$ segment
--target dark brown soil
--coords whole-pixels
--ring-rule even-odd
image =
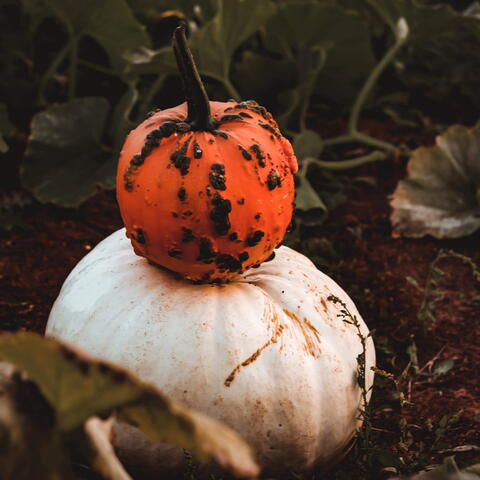
[[[329,269],[336,280],[353,296],[369,327],[374,328],[379,357],[379,367],[398,374],[408,361],[407,348],[414,343],[417,349],[420,374],[415,374],[413,365],[402,385],[410,405],[405,407],[402,414],[407,421],[419,426],[436,425],[443,416],[462,411],[460,420],[449,434],[448,443],[453,446],[480,442],[480,326],[480,284],[475,281],[470,268],[458,259],[445,259],[439,266],[445,273],[438,290],[445,296],[434,308],[436,321],[425,325],[416,317],[422,301],[422,293],[405,278],[411,277],[424,287],[431,263],[441,248],[447,248],[464,254],[480,265],[480,233],[458,240],[441,241],[429,238],[415,240],[393,237],[390,224],[388,197],[405,171],[406,159],[393,159],[382,163],[363,167],[357,174],[373,176],[377,182],[377,187],[362,186],[349,189],[347,201],[329,214],[327,222],[312,231],[314,235],[328,239],[337,255],[338,261],[330,263]],[[25,228],[0,233],[0,330],[31,330],[43,332],[51,306],[66,276],[78,261],[101,240],[122,225],[113,193],[100,192],[77,211],[48,206],[32,205],[27,212]],[[377,136],[414,147],[421,142],[433,142],[433,135],[418,136],[410,132],[398,132],[397,127],[371,122],[363,125],[364,130],[374,130]],[[397,412],[389,417],[379,415],[374,427],[388,435],[398,427],[399,416]],[[448,359],[454,360],[454,367],[444,375],[431,375],[437,364]],[[322,131],[336,134],[341,126],[340,122],[323,122]],[[384,400],[380,392],[376,401],[378,406]]]

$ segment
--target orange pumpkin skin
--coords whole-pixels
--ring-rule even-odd
[[[126,230],[136,253],[157,264],[179,273],[192,280],[206,282],[226,280],[268,259],[284,236],[292,217],[294,197],[294,174],[297,170],[297,162],[289,141],[280,134],[277,124],[265,109],[253,101],[239,102],[209,102],[215,131],[191,131],[189,124],[184,122],[187,116],[187,104],[154,113],[128,135],[120,155],[117,176],[117,197]]]

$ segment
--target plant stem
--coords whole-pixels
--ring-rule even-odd
[[[381,74],[394,58],[396,54],[406,40],[397,38],[394,44],[390,48],[384,56],[373,69],[370,74],[359,93],[355,101],[350,114],[348,126],[348,133],[354,133],[358,132],[358,121],[360,113],[368,97]]]
[[[76,90],[76,73],[78,50],[78,40],[73,37],[71,38],[70,47],[69,74],[68,83],[68,99],[71,100],[75,98]]]
[[[359,132],[357,132],[350,134],[346,134],[324,140],[323,143],[324,147],[332,146],[342,144],[353,143],[357,142],[384,150],[391,151],[396,150],[395,146],[391,144],[364,134]]]
[[[345,135],[341,135],[323,140],[323,146],[325,147],[338,145],[340,144],[353,143],[357,140],[355,135],[347,134],[343,134]]]
[[[42,105],[47,104],[45,97],[44,92],[48,83],[50,79],[57,71],[60,65],[65,58],[68,52],[71,47],[71,43],[67,43],[57,54],[54,58],[49,67],[42,77],[39,87],[38,91],[37,102]]]
[[[210,114],[210,103],[204,86],[202,82],[190,50],[188,46],[185,34],[185,24],[183,23],[174,30],[173,41],[173,48],[177,62],[185,92],[188,108],[188,115],[185,121],[189,123],[193,131],[211,131],[215,129]]]
[[[399,50],[405,42],[407,36],[397,34],[396,40],[383,57],[373,69],[359,92],[352,107],[349,117],[347,130],[347,134],[342,135],[329,139],[324,142],[324,146],[329,146],[357,142],[361,143],[384,150],[396,150],[396,147],[392,144],[373,138],[358,131],[359,116],[364,107],[366,101],[380,76],[391,62]]]
[[[375,151],[369,154],[355,158],[347,160],[335,161],[324,161],[313,158],[308,158],[303,161],[308,160],[309,163],[318,165],[319,167],[330,170],[340,171],[358,167],[365,164],[383,160],[387,158],[387,154],[379,151]]]
[[[357,133],[355,136],[356,140],[364,144],[381,149],[389,151],[394,151],[398,149],[395,146],[388,142],[383,141],[361,133]]]

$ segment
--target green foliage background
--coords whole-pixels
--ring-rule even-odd
[[[395,40],[395,30],[398,19],[404,16],[411,30],[408,40],[368,97],[366,107],[387,111],[399,121],[420,126],[422,115],[433,114],[447,123],[462,120],[473,122],[478,114],[480,99],[476,93],[480,69],[480,56],[471,54],[480,48],[480,10],[478,2],[451,2],[456,9],[444,2],[420,0],[205,0],[158,0],[0,0],[0,152],[5,153],[25,131],[29,136],[26,148],[21,144],[15,150],[15,167],[9,166],[8,178],[14,182],[19,162],[21,184],[33,193],[37,200],[71,207],[79,205],[95,193],[97,187],[113,188],[117,155],[126,133],[143,119],[147,112],[154,107],[169,108],[183,101],[170,44],[171,33],[181,19],[187,20],[191,47],[211,98],[217,100],[254,98],[273,112],[284,132],[293,139],[307,131],[312,118],[346,114],[368,76]],[[324,208],[330,201],[311,186],[304,171],[300,202],[304,210]],[[323,149],[322,138],[310,135],[312,146],[301,154],[320,156]],[[296,140],[297,149],[306,143]]]

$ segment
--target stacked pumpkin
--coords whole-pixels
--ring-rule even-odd
[[[188,102],[174,108],[154,112],[128,136],[120,156],[117,179],[117,196],[125,228],[109,236],[84,258],[69,275],[52,310],[46,332],[108,360],[122,365],[174,398],[223,422],[239,432],[254,448],[260,465],[269,473],[309,470],[318,464],[329,465],[342,457],[360,424],[359,409],[363,408],[361,391],[357,379],[357,356],[366,353],[366,390],[373,381],[374,348],[367,329],[349,296],[331,279],[319,271],[306,257],[280,244],[289,225],[293,211],[296,160],[289,141],[282,136],[272,116],[254,101],[209,102],[181,27],[175,31],[173,46]],[[169,445],[152,444],[133,427],[117,428],[117,445],[129,463],[141,464],[153,473],[179,468],[186,461],[182,452]],[[345,308],[357,319],[356,325],[343,320],[341,310]],[[367,338],[365,353],[359,338],[359,334]]]

